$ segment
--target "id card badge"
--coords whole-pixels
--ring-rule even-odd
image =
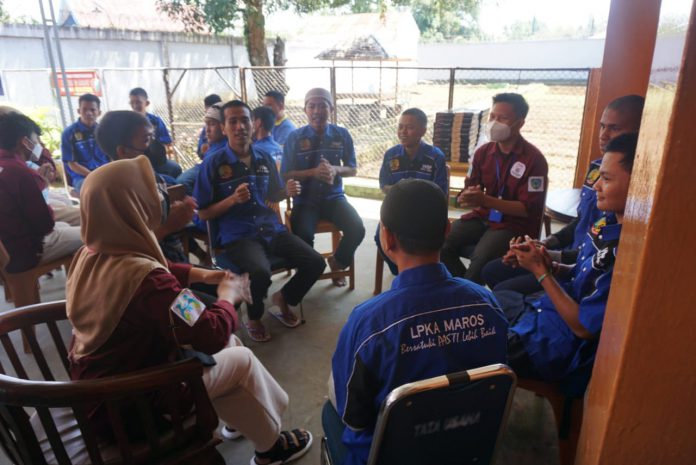
[[[189,326],[193,326],[206,309],[205,304],[198,299],[189,289],[183,289],[179,294],[170,307],[170,310]]]
[[[491,222],[497,223],[501,222],[503,218],[503,213],[496,209],[492,209],[489,211],[489,215],[488,220]]]

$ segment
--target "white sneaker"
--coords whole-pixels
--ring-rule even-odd
[[[239,438],[243,436],[242,433],[236,430],[230,428],[224,425],[221,429],[220,433],[223,439],[226,440],[234,440]]]

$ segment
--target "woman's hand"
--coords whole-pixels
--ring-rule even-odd
[[[242,302],[252,303],[252,299],[250,289],[249,273],[238,275],[227,271],[224,279],[219,282],[217,290],[219,300],[224,300],[236,305],[240,304]]]
[[[189,282],[196,283],[201,283],[213,285],[218,285],[222,280],[226,279],[228,275],[232,275],[232,273],[226,270],[209,270],[204,268],[192,267],[189,273]]]

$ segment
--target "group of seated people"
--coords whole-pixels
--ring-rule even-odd
[[[313,443],[312,433],[303,429],[282,430],[281,417],[288,404],[288,396],[255,356],[233,333],[243,325],[252,341],[267,342],[271,335],[261,322],[274,256],[286,259],[297,272],[270,299],[269,313],[290,329],[300,324],[291,307],[297,306],[328,265],[313,246],[315,227],[320,218],[333,222],[345,234],[328,264],[334,270],[349,266],[365,232],[360,216],[345,198],[341,178],[356,175],[357,164],[350,132],[329,122],[334,103],[330,92],[317,87],[304,96],[308,124],[293,131],[284,115],[282,94],[271,92],[264,99],[269,108],[253,110],[242,101],[206,102],[205,139],[201,136],[202,162],[194,174],[189,197],[170,199],[164,178],[146,155],[154,137],[154,125],[145,114],[127,111],[108,111],[90,138],[110,162],[90,170],[80,183],[82,248],[77,251],[67,278],[66,302],[73,333],[70,354],[72,379],[91,379],[143,369],[174,360],[181,345],[191,346],[205,367],[203,381],[221,422],[223,438],[247,437],[256,449],[251,464],[286,463],[304,455]],[[341,331],[333,357],[328,401],[321,415],[331,454],[337,464],[366,464],[379,407],[391,390],[407,382],[496,363],[508,363],[519,376],[564,383],[578,395],[589,381],[606,305],[635,153],[643,98],[629,95],[612,101],[602,115],[599,134],[603,158],[593,161],[583,186],[577,220],[543,242],[537,239],[548,183],[546,162],[540,151],[520,135],[529,107],[521,94],[496,94],[485,131],[489,141],[476,150],[458,204],[473,210],[450,223],[445,157],[439,149],[423,142],[428,117],[419,109],[405,110],[398,121],[399,144],[385,153],[379,184],[385,192],[376,239],[380,251],[396,276],[391,289],[354,308]],[[44,235],[53,234],[52,213],[41,195],[42,179],[29,166],[41,131],[25,116],[12,112],[0,115],[0,238],[14,260],[42,260],[48,249]],[[213,246],[221,249],[231,270],[206,269],[170,253],[180,231],[193,219],[210,224]],[[292,197],[291,233],[269,203]],[[24,208],[30,190],[33,207],[52,220],[33,230],[36,214]],[[110,433],[104,410],[98,407],[89,416],[105,435]],[[7,229],[5,219],[15,216],[25,229]],[[248,320],[241,323],[237,310],[245,303]],[[83,110],[81,101],[79,123],[89,126]],[[282,155],[265,147],[282,144]],[[274,142],[275,128],[286,140]],[[460,259],[465,255],[471,260],[468,269]]]

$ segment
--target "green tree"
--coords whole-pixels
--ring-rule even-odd
[[[5,23],[9,22],[10,18],[8,13],[5,11],[3,3],[4,3],[3,0],[0,0],[0,23]]]
[[[190,32],[211,32],[219,34],[227,30],[232,30],[239,19],[243,23],[245,42],[251,65],[256,66],[266,66],[270,64],[265,42],[265,14],[281,9],[293,9],[299,13],[310,12],[325,7],[331,7],[343,5],[348,0],[158,0],[158,6],[172,18],[182,21]]]
[[[481,0],[391,0],[391,5],[396,6],[409,7],[423,37],[427,39],[438,39],[471,38],[478,35],[479,31],[477,22]],[[375,12],[384,13],[387,9],[389,0],[352,0],[350,4],[351,10],[356,13]]]

